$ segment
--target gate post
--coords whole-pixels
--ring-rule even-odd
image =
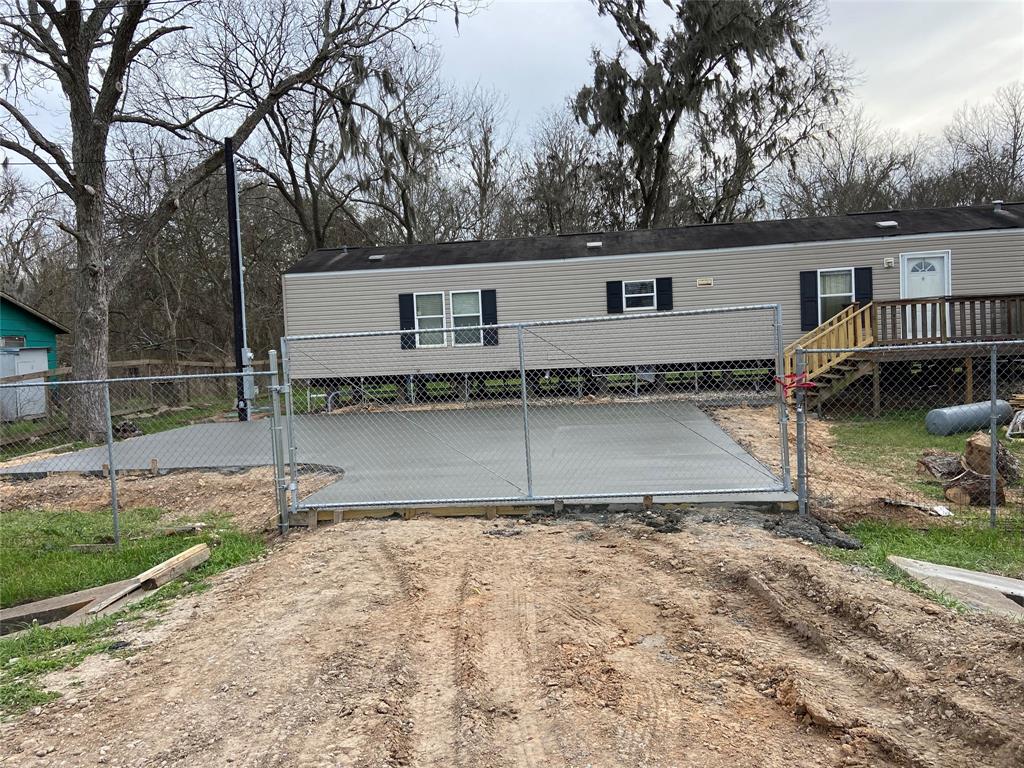
[[[520,377],[522,406],[527,482],[527,497],[533,499],[533,485],[528,406],[528,392],[525,367],[525,358],[523,332],[523,328],[520,324],[517,328],[517,337]]]
[[[274,476],[275,498],[279,521],[279,533],[284,534],[288,533],[289,517],[286,493],[287,489],[284,470],[282,442],[282,429],[280,421],[280,385],[278,371],[278,354],[276,350],[269,350],[268,359],[271,376],[270,389],[272,402],[271,413],[271,432],[272,458],[274,466]]]
[[[801,386],[796,386],[796,393],[797,467],[798,502],[799,514],[808,515],[807,466],[807,455],[805,389]],[[806,371],[806,361],[804,349],[797,348],[795,355],[797,382],[802,381]]]
[[[775,358],[776,356],[775,374],[778,385],[778,417],[780,432],[780,463],[782,475],[783,490],[788,492],[792,490],[788,427],[788,408],[785,381],[785,349],[782,325],[782,306],[777,303],[774,307]]]
[[[294,516],[298,510],[298,477],[296,459],[296,448],[294,424],[293,394],[291,385],[291,381],[287,337],[281,337],[281,360],[283,383],[283,391],[285,398],[285,432],[287,443],[289,469],[290,477],[288,483],[290,502],[289,514]]]

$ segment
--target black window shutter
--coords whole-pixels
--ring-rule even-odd
[[[855,301],[862,307],[873,300],[872,267],[860,267],[854,269],[854,283]]]
[[[399,294],[399,326],[400,330],[415,330],[415,319],[414,298],[413,294]],[[400,335],[400,343],[401,349],[416,349],[416,335],[413,333],[404,333]]]
[[[656,278],[656,309],[659,311],[669,311],[673,309],[672,278],[670,277]]]
[[[816,270],[800,271],[800,308],[801,330],[805,332],[812,330],[818,326],[818,276]]]
[[[607,295],[607,313],[612,314],[623,313],[622,281],[608,281],[606,285]]]
[[[481,290],[481,316],[483,325],[492,325],[497,323],[496,290]],[[484,329],[482,334],[484,346],[494,346],[498,345],[498,329]]]

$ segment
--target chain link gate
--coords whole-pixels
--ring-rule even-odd
[[[782,358],[781,309],[777,304],[637,313],[552,321],[287,336],[282,339],[285,442],[281,455],[287,466],[290,515],[311,510],[656,498],[663,501],[787,492],[790,488],[785,406],[781,386]],[[773,424],[763,447],[749,453],[729,432],[747,411]]]

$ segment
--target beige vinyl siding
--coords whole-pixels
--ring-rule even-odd
[[[843,267],[872,267],[875,300],[900,298],[900,253],[950,250],[953,294],[1024,293],[1024,230],[887,238],[669,254],[487,264],[477,266],[287,274],[283,278],[287,335],[398,329],[398,294],[435,291],[448,291],[495,289],[499,323],[606,316],[606,281],[671,277],[676,310],[779,302],[782,306],[785,343],[800,337],[799,271]],[[771,357],[773,344],[770,312],[743,315],[673,318],[553,328],[526,333],[527,367],[641,365],[665,362],[730,360]],[[502,330],[498,347],[401,350],[398,337],[293,343],[292,372],[296,377],[512,369],[519,364],[514,330]],[[714,286],[697,288],[697,279],[713,278]],[[895,267],[883,268],[886,257],[894,258]]]

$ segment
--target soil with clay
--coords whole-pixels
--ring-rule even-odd
[[[0,765],[35,766],[585,766],[616,768],[623,766],[1020,766],[1024,759],[1024,632],[1010,620],[951,612],[862,571],[828,560],[802,541],[777,538],[756,526],[704,521],[698,512],[672,521],[677,532],[658,532],[624,515],[606,525],[576,520],[519,521],[470,519],[351,522],[292,537],[261,560],[218,577],[210,591],[177,600],[156,626],[128,625],[119,630],[133,656],[92,656],[78,668],[48,677],[64,697],[0,728]]]

